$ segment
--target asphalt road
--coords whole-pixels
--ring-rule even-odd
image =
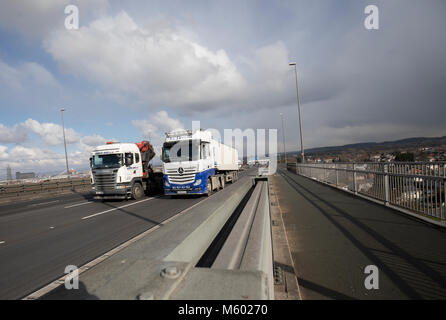
[[[105,202],[95,201],[87,194],[78,194],[47,199],[0,206],[0,299],[19,299],[36,290],[63,275],[66,265],[74,265],[79,267],[138,234],[147,230],[187,208],[204,199],[204,197],[191,197],[173,198],[161,196],[144,198],[139,201],[132,200],[126,201],[111,201]]]
[[[278,188],[278,199],[280,205],[301,294],[303,299],[446,299],[446,230],[425,223],[393,210],[280,169],[274,180]],[[378,289],[367,290],[365,286],[365,267],[372,264],[378,268]]]
[[[206,198],[205,196],[185,196],[172,198],[160,195],[137,200],[119,201],[95,201],[89,193],[79,193],[59,196],[53,198],[28,201],[0,206],[0,299],[20,299],[37,290],[62,276],[67,265],[81,266],[137,235],[155,226]],[[240,178],[252,171],[240,171]]]

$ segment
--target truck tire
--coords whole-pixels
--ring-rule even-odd
[[[207,183],[207,191],[206,195],[208,196],[212,195],[213,192],[212,187],[211,178],[208,178]]]
[[[141,199],[144,195],[144,190],[142,186],[139,182],[135,182],[132,189],[132,197],[136,200]]]

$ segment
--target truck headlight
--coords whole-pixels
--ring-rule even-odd
[[[116,186],[116,189],[124,189],[127,187],[124,185],[120,185],[122,186]]]
[[[166,187],[170,187],[170,185],[166,180],[164,184]]]
[[[199,179],[195,181],[194,186],[200,185],[202,180],[200,179]]]

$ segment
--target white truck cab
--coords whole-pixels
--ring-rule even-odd
[[[200,130],[193,132],[189,130],[183,130],[167,133],[162,152],[164,183],[164,193],[167,195],[190,194],[211,194],[213,190],[224,187],[225,182],[231,182],[237,179],[238,163],[238,154],[236,150],[221,143],[213,139],[210,131],[204,131]]]
[[[143,169],[141,155],[139,148],[135,143],[109,143],[97,147],[92,151],[90,161],[92,185],[92,190],[95,195],[101,198],[109,197],[116,198],[127,198],[129,195],[139,199],[144,193],[144,185],[142,180],[143,174]]]

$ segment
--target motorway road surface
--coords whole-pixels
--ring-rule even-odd
[[[82,193],[57,197],[50,199],[43,199],[0,206],[0,299],[20,299],[63,275],[66,265],[81,266],[126,241],[199,202],[207,198],[198,196],[173,198],[163,196],[147,197],[137,201],[133,200],[125,201],[94,201],[88,193]]]
[[[281,169],[274,179],[280,205],[301,294],[303,299],[446,299],[446,230],[426,223],[375,203],[354,196]],[[367,275],[364,271],[367,265],[376,265],[379,271],[379,290],[366,290],[364,283]]]

